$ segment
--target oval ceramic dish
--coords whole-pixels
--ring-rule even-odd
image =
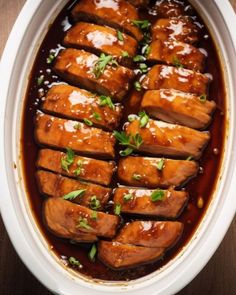
[[[128,282],[103,282],[89,279],[65,267],[59,259],[50,248],[38,227],[32,213],[22,175],[22,169],[20,143],[22,112],[24,104],[23,98],[27,87],[28,77],[38,49],[46,33],[48,28],[67,1],[41,0],[28,0],[25,5],[13,28],[1,60],[0,76],[1,84],[0,93],[1,101],[0,128],[1,132],[0,143],[1,148],[0,153],[0,179],[2,196],[0,200],[2,217],[12,242],[21,258],[33,274],[48,288],[56,294],[84,294],[93,295],[117,293],[139,295],[145,292],[151,295],[176,293],[195,277],[211,257],[226,233],[236,209],[235,189],[236,175],[236,154],[233,149],[236,145],[236,120],[235,116],[236,102],[236,86],[235,82],[236,72],[236,48],[235,15],[228,1],[213,0],[207,1],[194,0],[190,1],[200,15],[210,31],[219,52],[226,86],[227,124],[225,147],[220,173],[214,194],[205,215],[188,244],[179,252],[177,256],[160,269],[142,278]]]

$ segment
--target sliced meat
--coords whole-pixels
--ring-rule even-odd
[[[44,207],[43,211],[44,217],[45,222],[48,228],[57,236],[78,241],[90,242],[96,240],[98,235],[99,236],[110,238],[114,237],[117,228],[119,223],[119,217],[101,212],[97,212],[96,220],[93,216],[94,211],[80,205],[74,204],[68,201],[62,199],[52,198],[48,198],[44,203]]]
[[[190,17],[185,16],[185,17],[162,18],[157,20],[155,24],[152,27],[152,39],[153,41],[158,39],[159,40],[168,41],[166,40],[175,41],[179,41],[192,44],[198,42],[200,37],[200,27],[196,24],[193,21]]]
[[[119,242],[100,241],[98,245],[98,256],[101,261],[110,267],[114,269],[120,269],[144,264],[156,261],[162,257],[164,253],[164,248],[154,248],[137,246],[125,244],[117,243]]]
[[[133,78],[134,74],[132,70],[119,65],[114,63],[111,56],[99,57],[95,55],[82,50],[73,49],[69,48],[61,51],[56,60],[54,67],[54,71],[60,76],[67,81],[77,86],[83,87],[90,91],[99,93],[100,94],[114,97],[118,101],[122,100],[128,91],[130,86],[130,82]],[[104,65],[99,63],[99,62],[103,60]],[[109,58],[109,63],[107,59],[107,58]]]
[[[66,159],[66,153],[49,149],[41,149],[38,154],[37,164],[36,162],[37,167],[52,171],[54,172],[88,181],[98,183],[104,185],[109,185],[114,171],[115,171],[115,162],[108,162],[80,156],[75,156],[72,164],[67,166],[68,170],[65,169],[62,164],[64,159]]]
[[[169,65],[173,65],[178,67],[182,67],[196,71],[202,72],[204,69],[206,54],[202,51],[191,45],[186,43],[175,41],[169,41],[155,40],[150,45],[150,51],[147,57],[147,60],[152,62],[159,63],[159,62],[168,64]]]
[[[210,79],[205,75],[194,71],[181,68],[176,68],[171,66],[161,65],[154,65],[144,78],[142,82],[142,88],[150,90],[157,90],[162,88],[179,90],[187,93],[191,93],[199,95],[205,95],[208,91],[208,86]]]
[[[193,128],[198,129],[202,129],[206,128],[209,124],[211,120],[211,116],[216,107],[215,101],[203,100],[199,96],[171,89],[162,89],[160,90],[153,90],[147,91],[144,95],[142,100],[141,107],[143,109],[150,115],[155,118],[171,123],[181,124]]]
[[[43,145],[47,145],[61,149],[70,148],[76,151],[81,153],[100,157],[113,158],[115,153],[114,150],[115,140],[112,134],[96,128],[90,127],[83,123],[79,123],[75,121],[63,119],[41,113],[38,113],[36,117],[35,136],[37,142]]]
[[[128,2],[130,2],[133,6],[138,7],[144,7],[148,5],[150,1],[151,0],[128,0]]]
[[[97,209],[102,209],[107,202],[111,194],[111,189],[103,187],[99,185],[92,184],[83,182],[65,177],[61,176],[61,175],[46,171],[42,170],[38,170],[36,173],[37,182],[39,187],[40,192],[48,196],[56,198],[62,198],[66,195],[72,192],[79,190],[84,190],[83,194],[73,199],[73,201],[84,206],[90,207],[92,203],[91,202],[91,198],[96,195],[96,199],[100,202],[101,207]]]
[[[155,155],[159,155],[177,157],[188,157],[190,156],[197,159],[201,156],[203,149],[207,144],[210,138],[209,132],[202,132],[183,126],[166,123],[161,121],[157,121],[149,119],[149,121],[145,127],[143,128],[140,127],[140,121],[138,120],[126,124],[125,128],[126,134],[134,136],[138,134],[142,137],[143,142],[139,148],[139,152],[140,151]]]
[[[185,191],[177,191],[170,189],[165,191],[130,188],[121,187],[115,190],[114,199],[113,199],[115,204],[121,204],[121,212],[125,213],[155,216],[167,218],[177,218],[182,211],[188,199],[188,193]],[[154,194],[162,192],[161,199],[155,201],[151,198],[156,195]]]
[[[179,17],[189,13],[190,11],[191,13],[191,9],[190,5],[186,6],[186,4],[184,1],[176,0],[156,0],[154,5],[151,9],[151,13],[159,18],[164,18]]]
[[[130,157],[130,156],[119,160],[118,169],[118,177],[121,182],[128,185],[135,186],[145,187],[150,188],[157,188],[155,187],[167,188],[171,186],[179,187],[186,183],[188,180],[196,175],[198,171],[198,165],[195,161],[181,160],[176,160],[160,158],[136,157]],[[138,178],[134,178],[134,175],[138,175]]]
[[[137,246],[141,246],[153,248],[169,248],[175,244],[181,236],[183,231],[183,224],[179,222],[167,221],[133,221],[135,222],[128,223],[122,228],[118,235],[115,237],[114,241],[124,244],[132,244]]]
[[[43,111],[77,120],[82,120],[87,119],[91,121],[93,125],[106,129],[111,130],[115,129],[119,124],[121,118],[122,112],[121,114],[122,108],[120,104],[115,105],[110,107],[107,105],[102,106],[100,105],[102,101],[99,96],[85,90],[75,87],[68,85],[61,84],[52,86],[47,93],[45,99],[42,104],[41,107]]]
[[[84,49],[93,53],[99,55],[103,53],[114,56],[118,61],[125,66],[130,66],[130,60],[136,55],[137,51],[138,44],[136,40],[130,36],[118,30],[109,27],[92,24],[88,23],[81,22],[78,23],[68,31],[64,39],[65,46],[70,47],[74,47],[80,49]]]
[[[89,0],[82,0],[72,9],[72,15],[75,21],[81,21],[92,22],[103,25],[107,25],[125,32],[136,38],[139,42],[143,36],[139,28],[132,24],[132,20],[139,20],[138,12],[137,12],[136,8],[126,1],[124,0],[95,0],[97,1]]]

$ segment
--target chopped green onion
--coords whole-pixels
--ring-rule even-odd
[[[92,219],[96,220],[97,218],[97,211],[94,211],[93,209],[91,216]]]
[[[48,63],[46,64],[50,64],[54,61],[55,57],[56,57],[54,52],[51,52],[47,58],[46,62]]]
[[[183,66],[178,58],[176,57],[177,56],[173,57],[173,65],[177,67],[178,68],[183,68]]]
[[[100,98],[100,104],[98,105],[103,106],[105,106],[106,105],[113,110],[115,109],[115,106],[112,101],[111,97],[103,95],[102,95],[98,98]]]
[[[37,78],[37,85],[39,86],[43,83],[44,79],[44,77],[46,76],[42,75],[41,76]]]
[[[115,216],[116,215],[120,215],[121,211],[121,204],[117,203],[116,205],[115,203],[114,211]]]
[[[90,202],[90,208],[94,210],[96,210],[100,208],[101,206],[100,199],[99,201],[95,195],[91,197]]]
[[[117,37],[119,41],[124,41],[124,39],[123,35],[121,31],[117,30]]]
[[[137,91],[141,91],[142,89],[142,87],[140,83],[141,82],[135,81],[134,86]]]
[[[87,218],[80,218],[79,220],[79,224],[76,226],[79,227],[89,230],[91,229],[91,227],[88,223]]]
[[[157,166],[157,170],[162,171],[164,167],[164,159],[160,159],[162,160],[158,161],[156,168]]]
[[[133,174],[132,177],[133,179],[138,181],[139,180],[141,179],[141,175],[139,174]]]
[[[148,20],[134,20],[131,22],[139,28],[143,30],[145,30],[149,28],[151,24]]]
[[[75,198],[83,196],[86,190],[87,189],[79,189],[81,190],[76,190],[69,193],[63,196],[63,199],[66,200],[74,200]]]
[[[83,161],[82,160],[78,160],[77,163],[78,167],[77,168],[74,172],[76,176],[79,176],[81,174],[83,166]]]
[[[203,94],[199,97],[200,101],[200,102],[205,103],[207,98],[206,94]]]
[[[126,147],[126,149],[119,152],[121,156],[123,156],[124,157],[129,155],[132,154],[133,150],[133,149],[128,147],[127,149]]]
[[[85,118],[84,121],[85,124],[89,126],[92,126],[93,124],[93,122],[88,119]]]
[[[163,200],[163,199],[165,195],[164,191],[162,190],[157,189],[157,190],[154,191],[151,195],[151,200],[154,202]]]
[[[124,201],[126,202],[130,201],[133,197],[133,195],[131,194],[125,194],[123,197]]]
[[[142,111],[138,113],[138,115],[140,118],[140,127],[142,128],[146,126],[149,120],[149,116],[147,115],[145,111]]]
[[[136,62],[142,62],[146,60],[144,56],[140,55],[137,55],[133,57],[133,61]]]
[[[129,53],[126,51],[122,51],[122,57],[129,57]]]
[[[101,120],[101,115],[96,112],[93,113],[93,118],[99,121]]]
[[[67,148],[67,151],[65,157],[61,158],[61,168],[69,173],[69,165],[70,167],[73,162],[74,162],[74,158],[75,156],[74,152],[71,148]]]
[[[88,256],[90,260],[90,261],[94,262],[95,261],[95,257],[97,252],[97,248],[95,244],[93,244],[88,255]]]
[[[69,257],[68,262],[69,260],[69,263],[73,266],[82,266],[80,262],[79,263],[79,259],[78,261],[75,257]]]
[[[186,158],[187,161],[191,161],[193,158],[194,157],[190,156]]]
[[[148,71],[148,67],[145,63],[141,63],[140,62],[139,67],[142,73],[147,73]]]

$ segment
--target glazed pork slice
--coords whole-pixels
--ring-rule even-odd
[[[48,170],[68,176],[96,183],[103,185],[109,185],[111,181],[112,176],[115,170],[115,163],[111,161],[108,162],[80,156],[75,156],[72,164],[67,167],[63,167],[63,160],[65,160],[67,156],[64,152],[57,151],[49,149],[41,149],[38,154],[38,158],[36,163],[37,167]]]
[[[130,66],[130,59],[136,55],[137,51],[138,44],[136,40],[132,37],[118,30],[105,26],[101,26],[83,22],[81,22],[76,24],[68,31],[64,39],[64,45],[68,47],[74,47],[80,49],[84,49],[98,55],[102,53],[109,55],[111,55],[117,59],[117,61],[125,66]]]
[[[79,120],[87,120],[91,121],[93,125],[109,130],[115,129],[119,124],[122,114],[122,108],[120,104],[113,104],[109,106],[107,105],[101,106],[102,100],[99,96],[80,88],[75,87],[68,85],[60,84],[51,87],[47,93],[45,98],[42,103],[41,108],[44,112],[50,113],[72,119]]]
[[[145,127],[141,128],[139,119],[132,122],[126,124],[125,129],[127,135],[135,136],[136,134],[140,135],[143,141],[138,150],[144,152],[154,155],[158,155],[187,158],[188,157],[192,157],[198,159],[201,155],[204,148],[207,144],[210,138],[209,132],[202,132],[186,127],[179,125],[170,124],[162,121],[157,121],[149,119],[148,123]]]
[[[99,185],[88,183],[83,182],[62,176],[58,174],[54,174],[54,173],[42,170],[38,170],[36,173],[36,177],[39,189],[42,194],[55,198],[62,198],[72,192],[76,191],[83,190],[84,192],[72,200],[74,202],[87,207],[93,207],[93,201],[92,197],[96,196],[96,198],[100,205],[99,210],[103,209],[104,205],[107,203],[109,198],[111,194],[111,189],[103,187]]]
[[[188,199],[188,193],[185,191],[176,191],[172,189],[165,190],[151,190],[134,188],[120,187],[115,190],[114,197],[114,204],[120,204],[122,213],[134,214],[155,216],[167,218],[177,218],[182,211]],[[155,200],[154,196],[159,196],[159,200]]]
[[[98,128],[90,127],[83,123],[79,123],[76,121],[68,120],[59,118],[38,112],[36,116],[35,127],[35,138],[38,143],[42,145],[46,145],[62,149],[69,148],[81,153],[95,156],[100,157],[109,158],[113,158],[115,153],[114,148],[115,140],[112,134],[104,131]]]
[[[186,6],[186,4],[184,1],[178,0],[156,0],[154,5],[152,6],[151,10],[152,14],[157,16],[159,18],[164,18],[179,17],[189,13],[190,11],[191,13],[191,9],[190,5]]]
[[[190,17],[185,16],[185,17],[162,18],[157,20],[152,27],[152,39],[153,41],[159,39],[157,40],[170,41],[178,41],[192,44],[198,42],[200,37],[200,27],[195,23],[193,21]]]
[[[188,180],[196,175],[198,171],[198,166],[197,162],[193,161],[183,160],[177,160],[162,158],[136,157],[129,156],[119,160],[118,167],[118,177],[120,182],[131,186],[153,188],[161,187],[162,188],[175,187],[179,187],[186,183]],[[133,176],[138,175],[138,178]]]
[[[205,99],[205,96],[200,97],[196,95],[192,94],[186,93],[172,89],[161,89],[159,90],[152,90],[145,92],[142,100],[141,107],[143,109],[151,116],[158,119],[171,123],[181,124],[195,129],[203,129],[207,127],[212,119],[211,116],[216,107],[215,101],[210,101]]]
[[[150,1],[151,0],[128,0],[128,2],[132,4],[134,6],[139,8],[140,7],[144,7],[148,5]]]
[[[169,65],[173,65],[179,67],[183,67],[192,70],[202,72],[204,69],[206,53],[191,45],[186,43],[175,41],[169,41],[155,40],[150,45],[150,51],[147,57],[147,60],[153,63],[165,63]]]
[[[177,242],[181,236],[183,231],[183,224],[179,222],[167,221],[133,221],[135,222],[126,223],[119,233],[115,238],[114,241],[124,244],[131,244],[133,245],[153,248],[169,248]]]
[[[205,95],[208,91],[208,86],[210,79],[206,75],[186,69],[163,65],[154,65],[150,70],[145,77],[142,82],[142,87],[147,90],[169,89],[173,89],[181,91],[188,93],[192,93],[198,95]]]
[[[139,265],[141,265],[156,261],[162,257],[164,253],[164,248],[158,248],[144,247],[126,244],[122,244],[117,242],[103,241],[99,241],[98,248],[98,256],[101,261],[105,264],[114,269],[121,269],[129,267],[133,267]]]
[[[130,83],[134,76],[134,74],[132,70],[119,65],[113,59],[111,55],[105,55],[98,57],[98,56],[87,52],[83,50],[68,48],[69,49],[62,50],[56,59],[54,66],[54,71],[65,80],[74,85],[79,86],[93,92],[103,95],[111,96],[118,101],[121,101],[128,91],[130,87]]]
[[[141,30],[133,24],[132,20],[139,20],[138,12],[134,6],[124,0],[95,0],[82,0],[72,9],[72,15],[75,21],[83,21],[90,22],[103,25],[106,25],[125,32],[136,38],[139,42],[143,36]]]
[[[114,237],[115,233],[120,221],[118,216],[108,214],[101,212],[97,212],[96,219],[93,215],[94,211],[90,209],[80,205],[72,203],[68,201],[62,199],[52,198],[48,198],[44,203],[43,213],[44,217],[45,223],[50,230],[57,236],[67,238],[78,241],[81,241],[81,234],[83,239],[82,241],[86,242],[85,237],[87,236],[88,241],[90,242],[97,239],[96,237],[99,236],[110,238]]]

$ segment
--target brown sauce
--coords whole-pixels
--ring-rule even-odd
[[[214,78],[210,86],[209,93],[209,97],[215,100],[217,108],[214,114],[213,121],[209,128],[211,135],[211,139],[209,144],[204,152],[200,162],[201,172],[184,187],[190,194],[190,199],[188,204],[181,215],[177,220],[184,223],[184,229],[183,236],[175,246],[165,254],[164,258],[154,263],[126,270],[111,270],[96,258],[96,262],[90,262],[88,258],[88,251],[92,245],[75,245],[55,236],[48,231],[43,222],[42,207],[45,197],[39,193],[35,177],[36,168],[35,164],[39,148],[34,139],[34,119],[36,111],[40,108],[39,89],[41,88],[46,92],[50,84],[62,81],[50,70],[51,66],[46,63],[47,58],[51,49],[57,48],[64,36],[62,23],[65,24],[65,20],[70,18],[70,11],[73,1],[69,1],[50,27],[41,45],[35,60],[29,79],[29,84],[26,96],[22,129],[22,143],[24,174],[25,181],[32,208],[39,227],[53,250],[60,258],[74,256],[82,263],[83,268],[78,270],[84,274],[94,278],[106,280],[129,280],[138,278],[146,275],[158,269],[172,259],[183,247],[188,242],[205,213],[212,196],[219,173],[223,151],[225,132],[225,92],[221,66],[216,48],[210,35],[206,28],[203,28],[203,36],[198,47],[204,48],[208,53],[206,64],[205,72],[212,74]],[[124,121],[128,114],[137,112],[139,99],[134,97],[131,99],[127,99],[124,110]],[[37,78],[42,75],[45,76],[43,85],[37,86]],[[204,200],[203,208],[199,209],[197,205],[197,201],[200,196]],[[155,17],[143,12],[143,18],[148,19],[152,22]],[[137,216],[124,217],[124,221],[137,220]],[[114,188],[117,184],[115,177],[112,184]],[[198,20],[202,23],[201,19],[197,16]],[[144,219],[142,216],[138,219]],[[156,219],[148,217],[147,219]]]

